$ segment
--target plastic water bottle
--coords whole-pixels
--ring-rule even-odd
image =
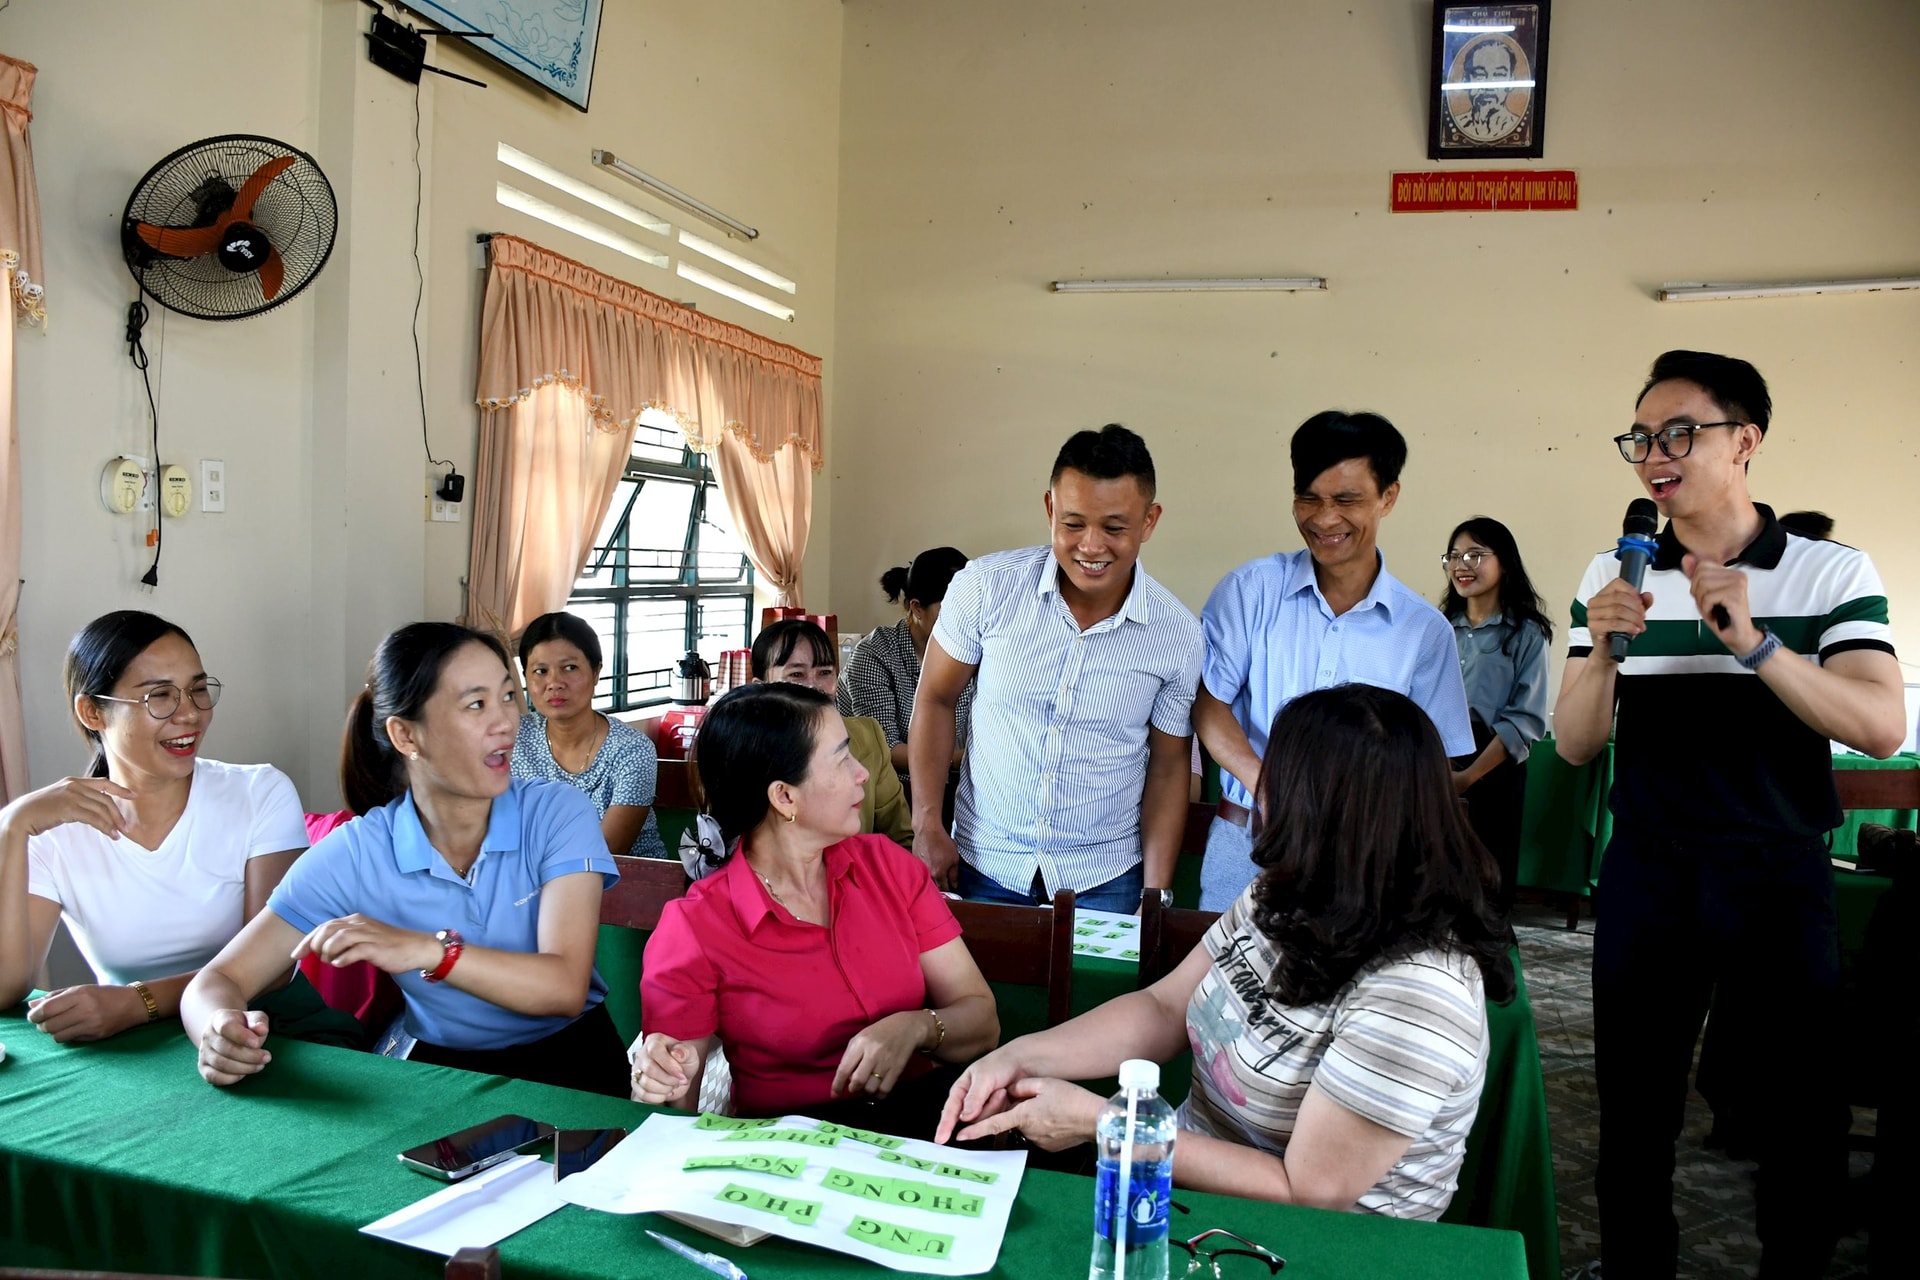
[[[1159,1065],[1135,1058],[1122,1063],[1118,1074],[1121,1088],[1100,1113],[1095,1130],[1098,1156],[1093,1250],[1088,1280],[1165,1280],[1168,1274],[1168,1235],[1176,1125],[1174,1109],[1158,1095]]]

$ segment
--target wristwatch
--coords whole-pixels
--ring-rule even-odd
[[[1736,655],[1736,661],[1746,670],[1755,671],[1778,651],[1783,647],[1781,639],[1763,623],[1755,623],[1762,634],[1761,642],[1749,653],[1742,655]]]
[[[439,983],[445,979],[464,950],[464,941],[458,930],[444,929],[435,933],[433,938],[443,946],[443,953],[439,965],[431,970],[421,969],[420,976],[428,983]]]

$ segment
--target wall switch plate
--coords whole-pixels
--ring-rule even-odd
[[[227,488],[225,463],[221,460],[202,459],[200,463],[200,510],[204,513],[221,513],[226,510]]]

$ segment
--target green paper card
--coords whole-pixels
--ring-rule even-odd
[[[944,1259],[950,1255],[954,1237],[885,1223],[856,1215],[845,1232],[848,1236],[873,1246],[914,1257]]]
[[[752,1153],[741,1153],[732,1155],[690,1156],[683,1166],[683,1171],[714,1169],[728,1169],[767,1174],[788,1179],[799,1179],[806,1166],[805,1158],[782,1157]]]
[[[873,1201],[937,1213],[971,1217],[981,1217],[984,1200],[978,1193],[938,1187],[922,1182],[853,1173],[833,1167],[827,1173],[821,1184],[825,1188]]]
[[[818,1202],[805,1201],[729,1183],[715,1198],[726,1203],[751,1208],[785,1218],[795,1225],[816,1225],[822,1205]]]
[[[997,1181],[999,1174],[947,1163],[923,1159],[898,1152],[885,1152],[877,1157],[881,1161],[902,1165],[923,1172],[988,1185]]]
[[[1128,949],[1120,953],[1123,959],[1137,960],[1140,958],[1138,950]]]
[[[1090,936],[1099,932],[1099,927],[1091,924],[1075,926],[1074,933],[1079,936]]]
[[[727,1133],[723,1141],[770,1141],[787,1142],[819,1147],[833,1147],[838,1145],[840,1139],[838,1134],[815,1130],[784,1128],[757,1128]]]
[[[844,1126],[829,1122],[822,1122],[817,1131],[839,1137],[844,1137],[851,1141],[878,1147],[890,1151],[895,1150],[904,1145],[904,1140],[899,1138],[849,1126]]]
[[[772,1127],[776,1122],[772,1119],[747,1119],[728,1117],[710,1113],[702,1113],[691,1127],[698,1131],[717,1131],[763,1129]]]

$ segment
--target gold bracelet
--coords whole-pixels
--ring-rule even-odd
[[[135,980],[127,984],[134,989],[141,998],[145,1005],[147,1013],[146,1021],[150,1023],[160,1020],[161,1014],[157,1003],[144,981]]]
[[[947,1029],[943,1020],[933,1008],[928,1008],[923,1011],[934,1020],[937,1031],[937,1038],[932,1046],[924,1047],[919,1051],[928,1055],[936,1053],[942,1045],[947,1035]]]

